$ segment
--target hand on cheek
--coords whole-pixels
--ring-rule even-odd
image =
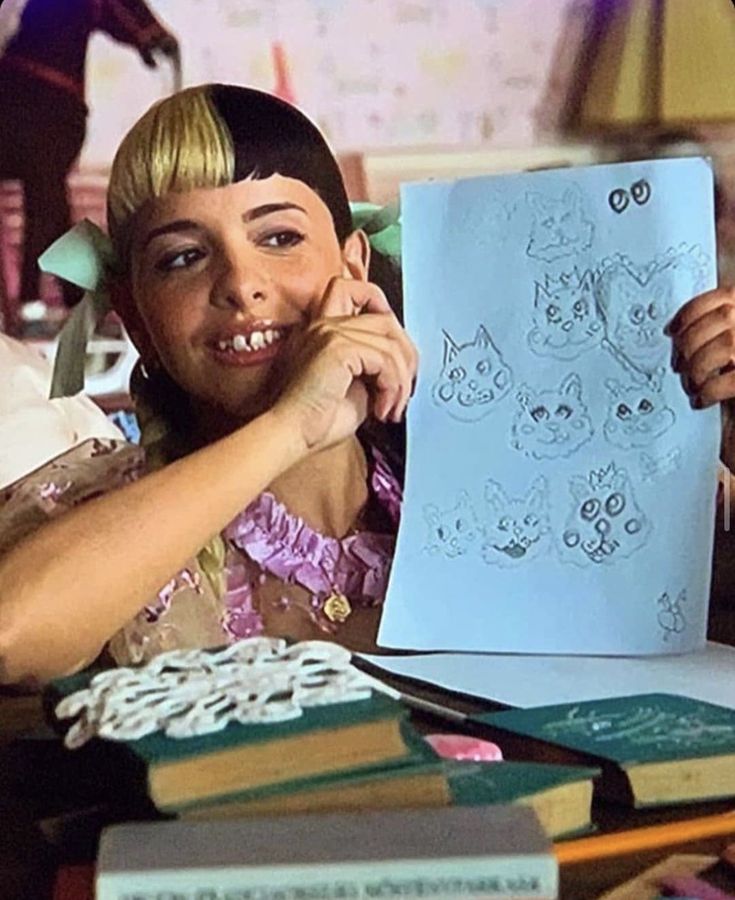
[[[316,299],[311,311],[311,319],[357,316],[364,312],[369,313],[392,313],[390,305],[382,290],[376,285],[367,281],[341,277],[335,277],[330,282],[323,296]]]
[[[302,430],[309,448],[334,442],[353,433],[368,413],[383,421],[399,421],[404,414],[416,373],[417,355],[415,348],[390,308],[382,291],[372,283],[335,278],[313,309],[315,315],[303,330],[294,333],[283,355],[290,373],[282,400],[291,400],[291,409],[297,409],[302,421]]]

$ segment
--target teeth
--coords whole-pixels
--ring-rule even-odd
[[[243,334],[236,334],[229,340],[220,340],[217,344],[218,349],[222,351],[227,351],[231,350],[237,352],[258,350],[270,345],[282,337],[282,332],[277,329],[267,329],[264,331],[253,331],[247,336]]]

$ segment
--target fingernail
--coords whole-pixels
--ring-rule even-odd
[[[664,326],[664,333],[668,336],[672,336],[676,333],[678,329],[678,325],[677,318],[675,317]]]

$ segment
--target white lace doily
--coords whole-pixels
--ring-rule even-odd
[[[281,639],[257,637],[242,640],[220,651],[178,650],[160,654],[143,667],[114,669],[95,675],[87,688],[67,696],[56,707],[56,715],[61,719],[79,717],[66,734],[65,745],[76,749],[94,736],[115,740],[134,740],[159,730],[169,737],[182,738],[220,731],[230,723],[270,723],[299,717],[305,707],[366,699],[374,687],[396,696],[393,691],[351,665],[349,651],[336,644],[319,641],[306,641],[290,645]]]

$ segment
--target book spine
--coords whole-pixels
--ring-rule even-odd
[[[553,900],[558,897],[558,865],[553,854],[540,854],[496,857],[463,857],[446,859],[275,866],[200,867],[183,870],[127,871],[99,872],[97,882],[97,900],[382,900],[389,898],[431,897],[435,900],[459,898],[502,898],[509,900]]]

